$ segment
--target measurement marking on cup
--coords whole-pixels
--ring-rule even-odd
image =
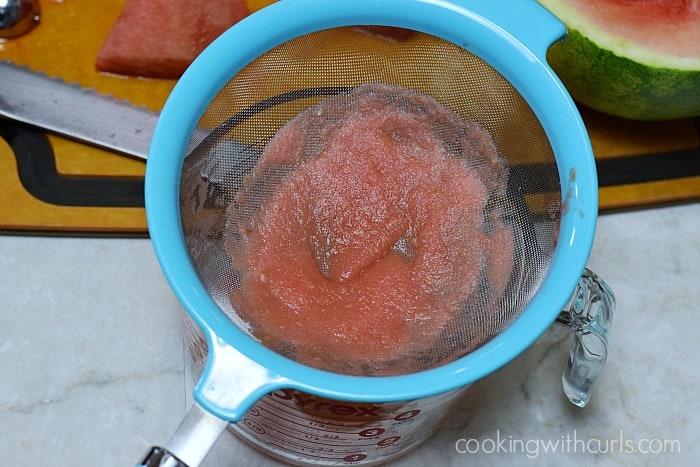
[[[305,440],[293,436],[287,433],[272,433],[268,433],[270,439],[276,440],[287,446],[286,449],[291,450],[297,449],[340,454],[349,454],[357,452],[357,449],[362,447],[364,445],[357,443],[338,445],[340,444],[311,443]],[[302,442],[296,442],[292,440],[300,441]]]
[[[244,419],[245,426],[253,437],[261,437],[267,445],[282,452],[317,459],[355,463],[367,458],[370,453],[381,450],[395,451],[401,444],[401,425],[415,422],[423,411],[412,404],[389,404],[381,405],[366,403],[354,403],[331,400],[317,397],[293,390],[279,390],[261,399],[248,413],[248,417]]]
[[[323,457],[333,459],[332,455],[343,455],[345,459],[349,455],[358,455],[358,450],[362,450],[366,446],[371,448],[372,444],[355,443],[344,445],[330,445],[318,443],[309,444],[306,440],[297,438],[287,433],[281,432],[279,433],[269,432],[267,433],[266,443],[270,444],[289,452],[298,453],[300,452],[312,454],[318,457]],[[290,438],[301,442],[293,442]],[[326,454],[324,457],[320,454]]]
[[[303,454],[316,459],[325,460],[337,461],[352,462],[358,462],[362,460],[367,458],[367,454],[354,452],[350,454],[343,457],[340,457],[332,455],[320,455],[319,453],[308,450],[304,450],[301,452],[288,451],[296,455]],[[285,449],[273,443],[270,443],[271,445],[283,450]]]
[[[353,451],[347,454],[340,452],[331,452],[319,451],[312,449],[302,449],[295,451],[289,449],[274,442],[270,442],[269,445],[273,446],[283,451],[286,451],[296,455],[303,454],[319,459],[340,461],[339,460],[347,462],[356,462],[367,458],[367,454],[361,452]]]
[[[337,448],[344,447],[371,446],[377,444],[376,438],[367,438],[357,437],[355,433],[348,433],[348,436],[343,436],[337,435],[334,437],[329,437],[322,434],[317,434],[302,432],[289,427],[272,422],[270,423],[265,423],[265,434],[271,437],[274,437],[273,433],[277,433],[281,437],[285,439],[290,438],[297,440],[303,443],[309,443],[315,445],[331,446]]]
[[[280,411],[272,407],[263,407],[258,407],[261,412],[261,417],[267,420],[271,420],[271,418],[263,416],[262,412],[264,412],[274,419],[273,423],[278,421],[283,421],[295,426],[301,431],[312,434],[319,431],[322,431],[330,433],[347,434],[347,430],[333,430],[321,423],[306,419],[300,418],[300,414],[295,414],[290,412]],[[355,428],[351,426],[346,427],[341,425],[340,428]],[[312,432],[304,431],[310,429],[315,430]]]
[[[303,420],[306,424],[277,415],[273,411],[269,411],[267,407],[259,407],[260,418],[263,420],[263,425],[270,430],[279,430],[280,428],[293,431],[302,436],[308,437],[304,440],[312,440],[319,443],[322,440],[332,442],[336,444],[347,441],[357,445],[357,441],[358,432],[349,430],[345,431],[330,430],[325,428],[317,427],[318,423],[307,420]],[[367,432],[367,428],[374,430],[384,430],[380,428],[368,427],[366,424],[362,427],[351,427],[354,429],[364,428]],[[270,414],[271,418],[264,416],[264,412]],[[367,435],[362,437],[368,439]]]
[[[334,439],[316,440],[304,437],[299,437],[297,433],[286,431],[281,431],[272,426],[264,432],[272,438],[276,438],[283,441],[291,439],[294,440],[299,441],[299,444],[289,440],[289,444],[294,444],[298,446],[305,446],[309,445],[314,446],[327,446],[339,449],[345,447],[370,446],[377,443],[361,443],[358,439],[342,438]]]
[[[279,418],[304,428],[312,427],[312,428],[329,432],[347,434],[349,429],[361,429],[366,427],[370,424],[381,424],[381,422],[392,420],[391,418],[386,418],[358,421],[352,421],[325,419],[321,422],[305,418],[303,418],[303,414],[299,410],[288,407],[283,402],[271,400],[275,405],[266,404],[258,404],[258,410],[265,411],[272,417]],[[305,423],[299,423],[301,419]],[[341,430],[333,429],[340,428]]]
[[[265,425],[267,429],[265,434],[273,438],[277,438],[281,440],[285,440],[291,438],[301,442],[305,446],[312,442],[311,446],[329,446],[339,451],[344,447],[349,447],[372,446],[376,445],[383,446],[387,445],[387,440],[378,441],[374,439],[348,437],[344,438],[339,437],[334,439],[320,437],[316,437],[312,435],[307,435],[303,437],[295,436],[295,432],[281,431],[278,427]],[[290,442],[291,443],[302,447],[302,444]],[[393,439],[399,437],[390,437]],[[274,432],[277,436],[273,435]]]

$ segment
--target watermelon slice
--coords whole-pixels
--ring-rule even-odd
[[[97,55],[95,66],[99,71],[117,74],[159,78],[178,78],[199,53],[221,33],[250,13],[245,0],[225,0],[198,2],[179,0],[128,0],[116,22],[110,31]]]
[[[548,54],[548,61],[567,87],[574,98],[585,105],[606,113],[635,120],[666,120],[700,115],[700,0],[539,0],[541,4],[561,19],[569,29],[566,40],[552,45]]]

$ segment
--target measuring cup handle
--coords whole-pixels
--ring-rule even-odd
[[[570,402],[579,407],[585,407],[590,399],[593,388],[605,365],[608,354],[608,337],[615,306],[615,298],[613,293],[605,282],[587,268],[578,283],[575,291],[566,309],[562,311],[556,321],[570,328],[574,335],[574,339],[569,354],[567,365],[562,376],[563,389]]]

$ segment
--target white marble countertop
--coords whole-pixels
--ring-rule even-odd
[[[560,376],[567,354],[566,334],[554,327],[510,365],[476,383],[434,438],[393,465],[401,466],[446,465],[529,465],[678,466],[694,464],[700,455],[695,443],[700,436],[700,370],[700,339],[700,203],[601,216],[589,267],[606,280],[618,296],[609,363],[589,407],[582,410],[568,405],[560,390]],[[0,236],[0,458],[5,466],[132,466],[152,443],[164,443],[179,422],[187,405],[183,351],[179,320],[179,305],[164,280],[148,239],[100,239]],[[225,433],[204,463],[208,466],[268,466],[279,465]],[[499,438],[532,441],[529,452],[506,452],[485,441]],[[460,454],[455,445],[459,439],[477,439],[483,449],[473,454]],[[545,441],[559,444],[545,453]],[[564,444],[566,438],[580,442]]]

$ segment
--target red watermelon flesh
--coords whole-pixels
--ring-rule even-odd
[[[158,78],[178,78],[201,51],[219,35],[231,26],[250,14],[245,0],[218,0],[192,3],[184,0],[128,0],[98,53],[95,64],[98,71],[118,74]]]
[[[569,4],[574,7],[584,16],[592,20],[611,34],[630,41],[658,53],[678,57],[700,57],[700,0],[568,0]]]

